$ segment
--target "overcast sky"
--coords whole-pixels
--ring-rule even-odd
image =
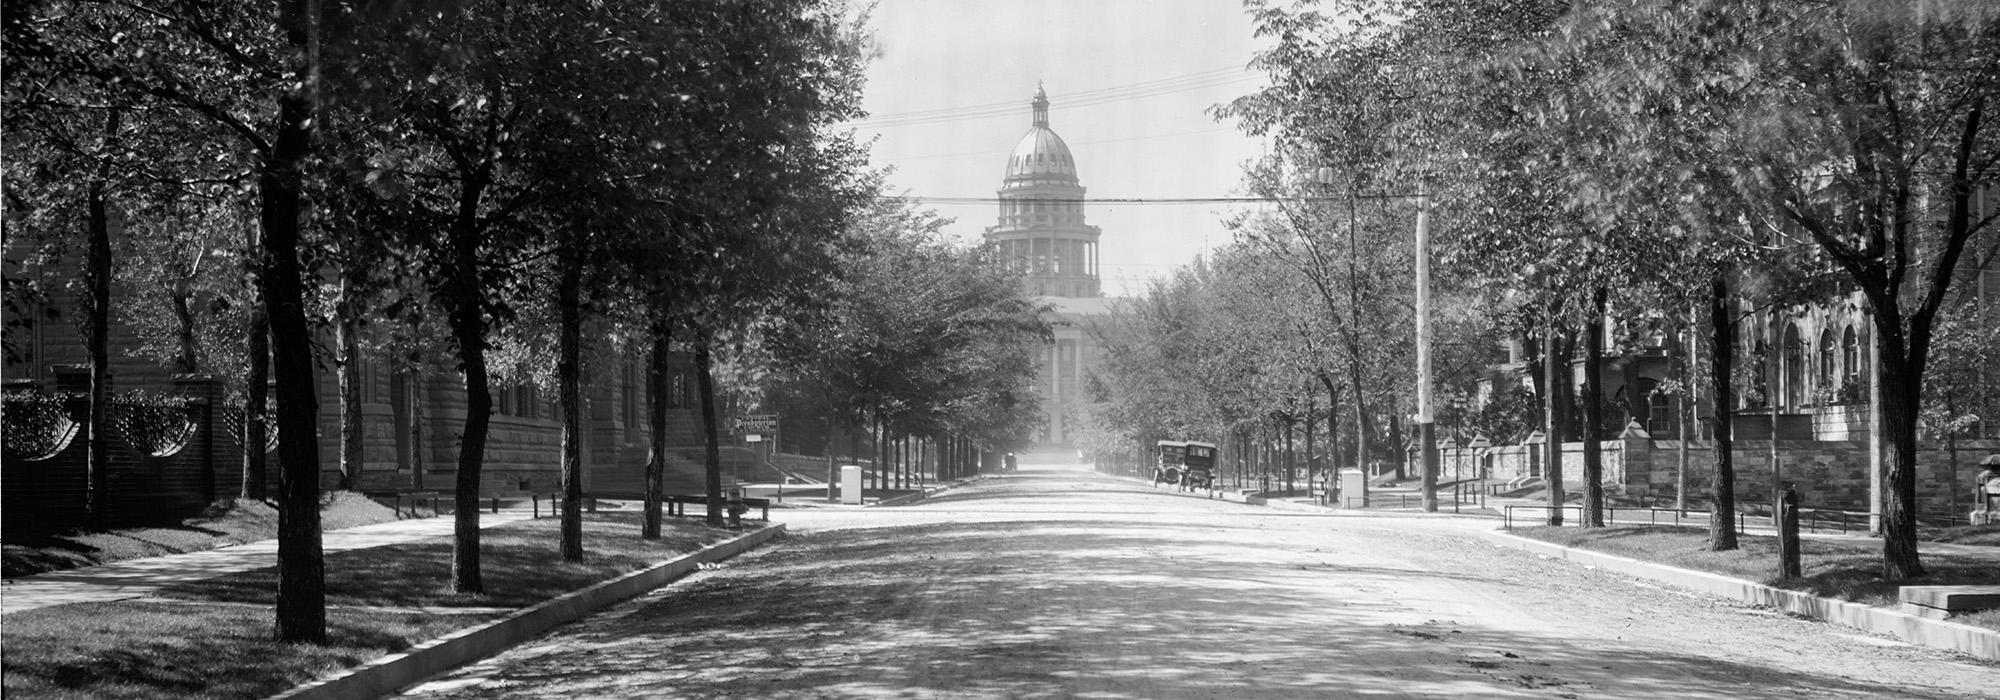
[[[865,103],[870,118],[853,124],[862,138],[876,137],[871,162],[895,168],[891,186],[918,197],[994,199],[1011,149],[1031,125],[1030,101],[1040,80],[1051,98],[1050,125],[1071,147],[1088,199],[1221,197],[1237,193],[1242,163],[1261,153],[1260,142],[1209,116],[1208,109],[1259,88],[1263,77],[1245,68],[1262,41],[1253,39],[1251,21],[1238,4],[1229,0],[881,0],[871,20],[881,55],[871,64]],[[1223,204],[1087,204],[1086,221],[1102,229],[1101,258],[1106,295],[1143,293],[1144,281],[1230,240],[1220,223]],[[997,218],[997,203],[934,204],[939,213],[957,219],[950,232],[972,242]]]

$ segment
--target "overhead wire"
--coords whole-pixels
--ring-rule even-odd
[[[1051,96],[1051,102],[1067,109],[1093,106],[1191,91],[1255,80],[1263,76],[1237,68],[1227,68],[1092,90]],[[1019,115],[1022,102],[1014,101],[886,114],[848,122],[846,126],[858,129],[878,129]]]
[[[1074,142],[1075,146],[1085,146],[1196,135],[1203,134],[1236,131],[1231,126],[1217,128],[1168,133]],[[1012,153],[1012,149],[992,149],[980,151],[908,156],[897,157],[897,162],[912,160],[921,160],[943,158],[978,156]]]
[[[924,204],[978,204],[1019,203],[1066,203],[1132,205],[1234,204],[1249,203],[1317,202],[1344,202],[1348,199],[1343,195],[1276,197],[1241,196],[1181,197],[1111,197],[1076,199],[1048,198],[1004,198],[992,196],[931,196],[909,195],[879,195],[878,200],[908,201]],[[1417,197],[1415,194],[1389,196],[1382,198]]]

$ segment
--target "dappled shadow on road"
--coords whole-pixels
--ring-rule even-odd
[[[1464,602],[1434,599],[1441,587],[1414,585],[1428,578],[1480,582],[1501,590],[1513,584],[1486,571],[1440,572],[1348,557],[1339,551],[1277,546],[1277,533],[1191,524],[1065,519],[1023,522],[931,524],[787,536],[782,546],[677,585],[650,603],[591,621],[491,671],[486,682],[445,697],[1048,697],[1163,698],[1384,696],[1393,697],[1925,697],[1923,689],[1857,683],[1731,659],[1658,652],[1636,638],[1579,640],[1451,619]]]

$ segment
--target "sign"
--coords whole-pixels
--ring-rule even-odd
[[[774,414],[756,414],[738,417],[734,422],[733,432],[740,435],[747,434],[775,434],[778,429],[778,416]]]

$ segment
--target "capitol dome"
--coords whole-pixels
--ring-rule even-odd
[[[1027,180],[1056,179],[1073,182],[1078,179],[1075,163],[1069,148],[1062,138],[1048,127],[1047,109],[1049,101],[1039,86],[1033,101],[1034,117],[1033,126],[1019,141],[1009,157],[1005,177],[1008,181]]]

